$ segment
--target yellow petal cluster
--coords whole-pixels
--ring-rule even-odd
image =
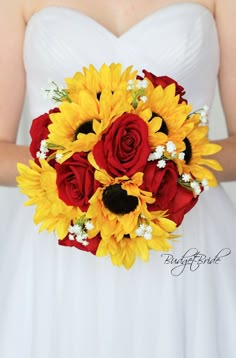
[[[49,126],[49,131],[48,142],[53,144],[53,148],[57,150],[58,153],[63,155],[63,161],[67,159],[76,152],[86,152],[90,151],[100,138],[106,128],[119,116],[130,109],[130,104],[126,102],[118,91],[113,94],[108,90],[103,91],[99,100],[86,90],[81,90],[78,95],[78,103],[61,102],[60,108],[60,112],[50,114],[50,118],[52,122]],[[93,131],[89,133],[83,133],[83,131],[79,131],[80,127],[90,121]]]
[[[208,126],[199,126],[195,123],[194,127],[187,133],[186,137],[191,145],[191,159],[187,164],[185,161],[179,160],[174,159],[177,165],[180,174],[184,173],[191,174],[195,178],[196,178],[200,181],[207,179],[210,186],[214,187],[217,186],[217,181],[215,175],[205,166],[207,166],[217,171],[222,171],[223,169],[221,165],[216,160],[212,159],[205,159],[204,156],[210,156],[216,153],[221,150],[221,146],[217,144],[210,143],[207,136],[208,134]]]
[[[55,231],[60,239],[64,238],[68,232],[68,228],[72,219],[77,218],[81,215],[81,209],[69,206],[68,206],[59,198],[56,183],[56,174],[55,169],[48,164],[46,160],[40,160],[40,166],[30,160],[29,162],[29,166],[19,163],[18,168],[20,175],[16,178],[21,192],[29,197],[29,200],[24,204],[28,206],[36,204],[36,209],[34,217],[34,221],[37,225],[41,223],[40,232],[47,230],[48,232]]]
[[[113,63],[109,66],[104,63],[98,71],[91,63],[88,68],[86,67],[83,68],[83,72],[78,72],[71,78],[67,78],[65,79],[67,86],[69,95],[73,102],[77,103],[78,99],[78,93],[82,90],[88,90],[95,98],[99,94],[105,89],[111,92],[120,91],[124,94],[126,99],[128,94],[127,89],[127,84],[129,80],[134,80],[137,74],[137,71],[132,71],[132,66],[127,67],[122,73],[122,65],[120,64]]]
[[[123,236],[119,241],[115,234],[108,239],[103,239],[99,245],[96,255],[99,256],[105,256],[110,255],[112,261],[115,265],[119,266],[123,266],[128,270],[135,262],[137,255],[142,261],[147,262],[149,259],[149,253],[150,249],[158,251],[167,251],[172,248],[172,246],[169,241],[178,236],[169,234],[177,228],[174,222],[166,218],[164,212],[159,211],[151,215],[150,220],[151,218],[150,225],[153,231],[152,239],[148,240],[141,236],[142,237],[137,236],[135,230],[130,233],[129,237]],[[154,219],[152,221],[151,217]]]
[[[151,197],[151,193],[139,189],[141,188],[143,173],[136,173],[130,180],[128,177],[112,178],[104,171],[97,170],[95,174],[96,179],[100,181],[104,186],[98,189],[94,195],[90,200],[90,206],[86,214],[87,218],[91,219],[95,227],[100,231],[101,239],[96,255],[101,256],[110,255],[111,259],[114,264],[119,266],[124,265],[127,269],[132,266],[137,256],[139,256],[141,260],[146,261],[149,259],[149,249],[167,251],[172,247],[168,241],[173,238],[170,233],[176,229],[176,224],[172,221],[166,218],[164,212],[149,213],[147,209],[147,205],[152,203],[156,200]],[[139,201],[138,205],[135,210],[127,214],[121,215],[116,215],[106,208],[102,199],[103,193],[106,187],[118,183],[122,183],[122,188],[127,191],[128,195],[132,195],[137,197]],[[152,229],[153,234],[151,240],[147,240],[143,237],[138,237],[136,233],[138,221],[140,217],[145,217]]]
[[[189,130],[193,128],[193,124],[186,121],[186,117],[191,113],[192,107],[184,102],[180,104],[179,102],[179,96],[175,94],[176,89],[174,84],[170,84],[165,89],[160,86],[153,88],[148,97],[147,96],[147,101],[144,105],[142,104],[137,108],[136,113],[148,123],[149,131],[149,138],[151,146],[154,150],[159,145],[165,144],[168,141],[173,141],[177,146],[177,151],[182,151],[184,148],[183,140]],[[163,123],[163,121],[168,129],[168,133],[165,134],[160,130]]]

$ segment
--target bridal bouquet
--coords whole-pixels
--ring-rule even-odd
[[[208,142],[207,135],[207,105],[192,113],[192,108],[184,97],[185,91],[176,81],[166,76],[158,77],[144,69],[141,77],[131,66],[122,71],[121,64],[111,64],[110,66],[104,65],[98,70],[92,65],[75,74],[73,78],[66,78],[66,86],[60,86],[54,82],[46,92],[59,106],[33,120],[30,132],[32,141],[29,149],[33,158],[28,165],[18,164],[19,175],[17,179],[21,192],[30,197],[25,205],[36,205],[34,222],[41,225],[40,230],[55,231],[60,245],[75,247],[98,256],[110,256],[113,264],[130,268],[138,255],[144,261],[149,261],[149,250],[168,251],[171,247],[171,241],[177,237],[174,233],[176,227],[180,225],[185,215],[197,202],[200,193],[209,187],[218,185],[214,176],[206,166],[221,171],[220,165],[215,160],[203,158],[220,150],[220,146]]]

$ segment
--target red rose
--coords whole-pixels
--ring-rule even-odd
[[[95,160],[99,167],[106,170],[108,174],[115,177],[125,175],[130,177],[137,172],[143,171],[150,153],[150,147],[148,141],[148,128],[146,123],[138,116],[134,114],[125,113],[112,124],[99,142],[93,147],[93,153]]]
[[[197,202],[197,198],[194,198],[192,191],[184,188],[177,182],[178,178],[178,174],[177,169],[174,163],[169,161],[166,164],[165,168],[158,168],[155,161],[151,161],[153,162],[148,162],[144,170],[143,184],[142,188],[147,191],[152,192],[153,196],[157,200],[152,204],[148,205],[148,209],[151,211],[164,210],[168,210],[168,218],[172,220],[179,226],[183,220],[184,216]]]
[[[65,246],[74,247],[81,250],[85,251],[90,252],[94,255],[96,255],[96,252],[101,239],[100,235],[98,235],[93,238],[87,240],[89,245],[85,246],[77,241],[75,240],[71,240],[69,239],[69,235],[68,235],[62,240],[58,240],[59,245]]]
[[[30,131],[31,138],[32,140],[30,146],[30,152],[33,158],[38,159],[36,155],[40,148],[41,142],[42,140],[47,139],[49,132],[48,127],[51,122],[49,115],[49,114],[54,113],[60,112],[59,108],[55,108],[51,110],[50,109],[49,113],[46,113],[36,118],[32,121],[32,123]]]
[[[87,211],[89,204],[88,202],[96,190],[99,184],[94,177],[94,168],[90,164],[87,159],[86,153],[75,153],[73,156],[61,164],[56,164],[55,167],[57,173],[57,177],[56,181],[58,189],[58,194],[61,200],[63,200],[67,205],[72,206],[79,207],[83,212]]]
[[[156,210],[166,210],[170,201],[175,197],[177,189],[177,185],[178,175],[177,169],[174,163],[167,160],[165,168],[157,168],[157,161],[148,162],[144,170],[143,183],[143,189],[153,193],[153,197],[156,197],[156,202],[149,205],[149,210],[153,211]]]
[[[183,219],[185,214],[191,210],[196,204],[198,200],[198,196],[194,198],[192,191],[188,189],[185,188],[179,184],[178,183],[177,188],[176,195],[170,204],[169,214],[168,218],[176,222],[176,223],[178,227],[181,223]]]
[[[156,76],[152,73],[145,70],[143,70],[144,76],[151,81],[154,87],[161,86],[164,88],[173,83],[176,85],[176,95],[180,95],[179,102],[180,103],[184,102],[183,101],[187,103],[187,100],[182,97],[186,94],[184,93],[186,93],[183,87],[178,84],[175,80],[167,76]],[[139,79],[143,79],[142,77],[138,76],[137,78]]]

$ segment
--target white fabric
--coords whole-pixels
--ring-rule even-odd
[[[182,235],[170,253],[176,258],[180,258],[189,249],[196,248],[208,257],[214,257],[221,249],[228,248],[233,252],[216,264],[203,264],[194,273],[187,266],[182,274],[176,277],[171,274],[172,265],[165,264],[165,258],[158,252],[152,253],[149,264],[138,260],[130,271],[112,266],[109,258],[97,258],[90,254],[75,249],[58,246],[56,238],[46,233],[38,235],[38,229],[32,223],[34,208],[23,208],[24,197],[15,189],[2,189],[1,194],[0,289],[0,358],[79,358],[231,358],[235,357],[236,295],[235,271],[236,267],[235,209],[220,186],[202,194],[199,203],[187,216],[179,231]],[[219,60],[218,39],[214,20],[209,10],[201,5],[189,3],[180,3],[160,10],[147,17],[118,38],[93,20],[78,11],[63,7],[48,7],[36,13],[29,22],[25,36],[24,57],[27,79],[27,97],[29,120],[24,117],[21,142],[28,142],[28,132],[31,119],[52,107],[51,103],[41,97],[40,88],[47,86],[48,77],[60,83],[91,62],[98,68],[102,63],[121,62],[125,67],[132,64],[140,71],[144,68],[158,75],[167,75],[176,79],[187,91],[186,96],[196,109],[205,104],[211,105],[215,89]]]

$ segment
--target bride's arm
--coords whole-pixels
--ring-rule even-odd
[[[0,68],[1,72],[0,77],[0,185],[16,185],[15,178],[17,174],[16,164],[18,161],[23,162],[27,162],[29,158],[29,151],[27,147],[21,146],[16,146],[15,142],[24,99],[25,85],[25,76],[23,62],[23,45],[25,25],[22,7],[19,0],[10,0],[8,1],[2,1],[0,7],[0,46],[1,50],[0,61]]]
[[[218,141],[219,144],[221,144],[223,149],[215,156],[221,163],[224,168],[223,172],[217,175],[218,179],[224,181],[231,181],[236,180],[236,20],[236,0],[216,0],[216,7],[215,14],[219,37],[220,47],[220,61],[219,82],[221,98],[224,112],[226,119],[229,138]]]

